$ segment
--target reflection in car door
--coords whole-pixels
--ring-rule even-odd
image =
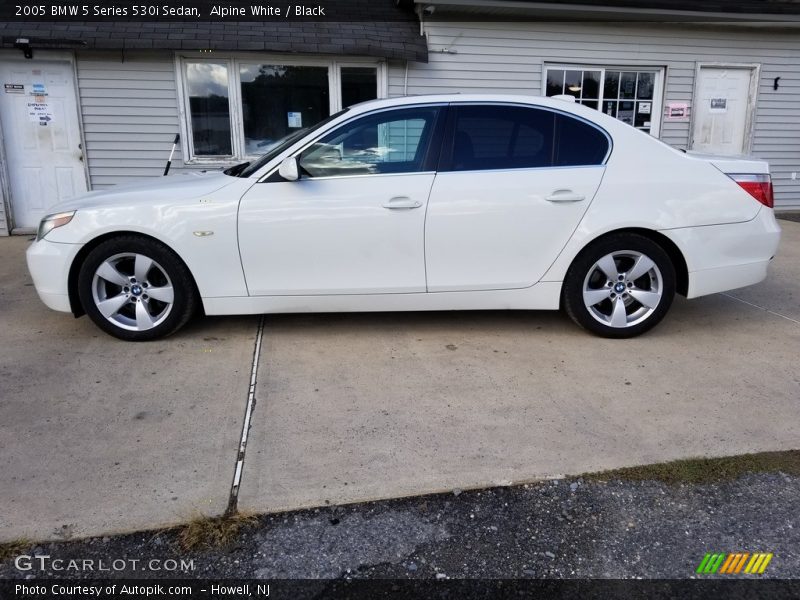
[[[240,203],[238,228],[241,258],[250,295],[308,295],[425,292],[424,230],[425,212],[440,148],[446,105],[430,105],[396,108],[358,116],[309,144],[298,156],[301,178],[292,182],[282,180],[275,174],[251,187]]]
[[[567,242],[592,200],[600,184],[610,146],[608,135],[597,127],[574,116],[547,109],[514,105],[465,103],[451,106],[440,168],[430,196],[425,232],[427,279],[427,288],[429,292],[525,288],[539,281]]]

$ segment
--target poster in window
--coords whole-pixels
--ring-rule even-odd
[[[302,112],[288,112],[288,128],[302,128]]]

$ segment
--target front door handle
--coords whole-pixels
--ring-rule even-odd
[[[585,195],[577,194],[569,189],[560,189],[555,191],[550,195],[545,198],[547,201],[554,202],[578,202],[585,199]]]
[[[422,207],[422,202],[406,197],[394,197],[382,205],[384,208],[391,209],[412,209]]]

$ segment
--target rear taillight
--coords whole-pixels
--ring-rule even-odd
[[[729,174],[729,176],[754,198],[766,207],[773,208],[774,206],[773,188],[770,175],[768,174]]]

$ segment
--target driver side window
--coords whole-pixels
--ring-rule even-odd
[[[298,162],[303,174],[312,177],[321,177],[418,172],[423,169],[439,109],[435,107],[421,107],[386,111],[356,119],[327,134],[298,156]]]

